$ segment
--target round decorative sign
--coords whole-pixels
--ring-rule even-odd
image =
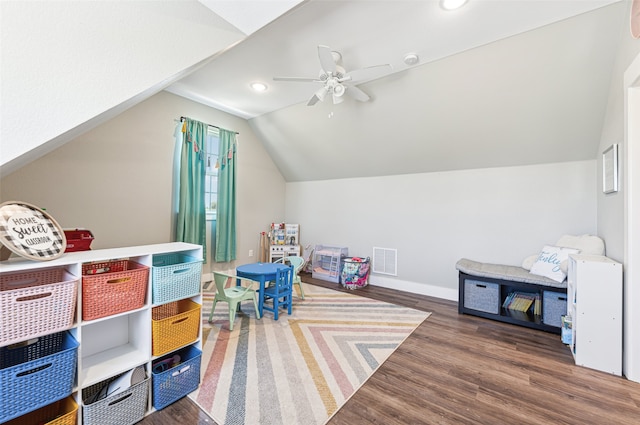
[[[46,212],[28,203],[15,201],[11,201],[0,204],[0,242],[11,251],[20,256],[30,259],[43,261],[58,258],[63,254],[66,248],[66,238],[64,232],[57,222]]]

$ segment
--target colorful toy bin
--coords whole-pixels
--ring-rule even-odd
[[[368,280],[370,268],[370,258],[352,257],[343,258],[343,266],[341,276],[341,282],[343,286],[349,289],[355,289],[364,287],[368,284]]]

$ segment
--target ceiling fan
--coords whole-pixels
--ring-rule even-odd
[[[346,94],[361,102],[366,102],[371,99],[365,92],[358,88],[355,84],[376,78],[390,72],[392,68],[389,64],[372,66],[346,72],[341,63],[342,56],[339,52],[333,51],[328,47],[323,45],[318,45],[318,53],[321,69],[317,78],[285,77],[274,77],[274,81],[308,82],[321,83],[323,86],[312,95],[306,106],[313,106],[319,101],[323,101],[327,94],[331,94],[335,105],[344,101],[343,95]]]

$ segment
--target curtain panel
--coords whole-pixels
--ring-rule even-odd
[[[236,152],[236,141],[237,133],[220,128],[219,133],[219,158],[218,181],[217,219],[215,237],[216,242],[215,257],[215,262],[228,262],[236,259],[236,164],[237,157]]]
[[[180,150],[178,202],[178,207],[176,225],[176,241],[180,241],[197,244],[203,246],[203,255],[206,262],[206,219],[204,199],[205,159],[205,141],[208,130],[208,124],[186,118],[182,126],[182,145]]]

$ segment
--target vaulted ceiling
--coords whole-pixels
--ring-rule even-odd
[[[623,28],[624,2],[605,0],[565,0],[543,1],[471,0],[458,11],[443,11],[437,1],[338,1],[312,0],[302,2],[195,72],[170,86],[166,90],[247,118],[288,181],[304,181],[574,161],[596,158],[617,46]],[[346,96],[344,102],[334,105],[329,97],[312,107],[305,104],[321,84],[273,81],[275,76],[316,78],[320,72],[317,45],[325,45],[341,53],[346,71],[381,64],[390,64],[394,71],[357,86],[372,97],[364,104]],[[255,81],[265,82],[269,88],[263,93],[252,92],[248,84]],[[402,60],[408,52],[420,56],[417,65],[407,65]]]
[[[186,0],[179,2],[2,2],[2,118],[0,144],[0,176],[7,175],[163,89],[247,119],[288,182],[574,161],[596,158],[620,38],[626,31],[627,0],[470,0],[458,11],[443,11],[438,0],[410,1],[388,0],[266,0],[256,1]],[[334,105],[330,96],[313,106],[306,106],[308,99],[323,85],[272,80],[274,76],[316,78],[319,74],[318,44],[340,52],[346,71],[382,64],[391,64],[391,71],[357,85],[372,98],[364,104],[351,98],[349,87],[342,103]],[[263,93],[252,92],[248,84],[256,80],[269,85]],[[415,53],[420,60],[411,66],[402,61],[406,54]]]

